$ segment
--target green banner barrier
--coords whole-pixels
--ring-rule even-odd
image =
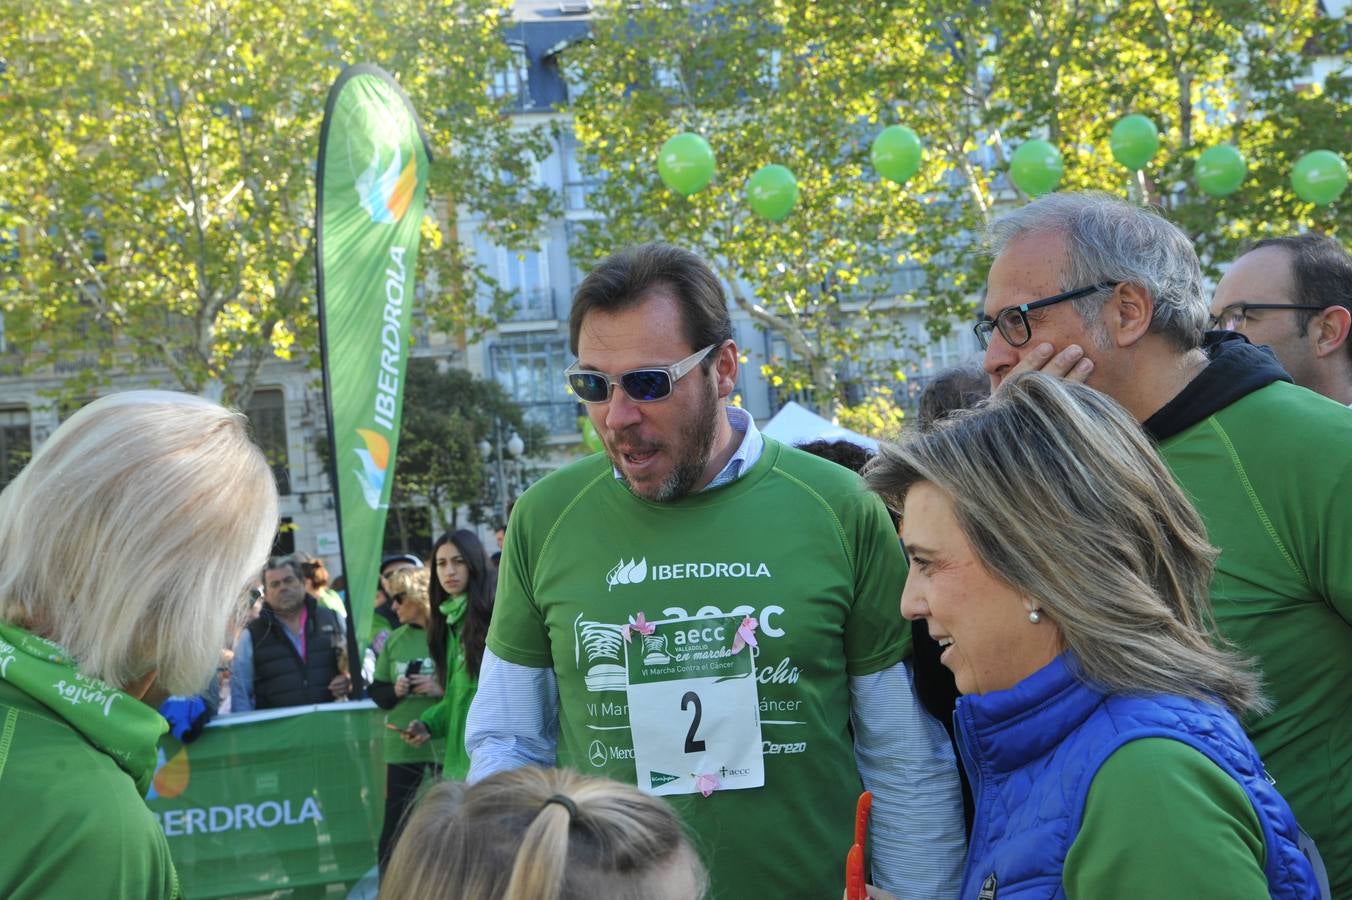
[[[416,276],[416,261],[430,166],[430,152],[410,101],[392,77],[377,67],[364,64],[344,68],[330,91],[320,138],[316,211],[318,306],[324,379],[330,426],[331,472],[337,497],[336,511],[354,635],[364,639],[370,621],[398,441]],[[349,655],[359,660],[353,645]]]
[[[367,701],[226,716],[212,722],[195,742],[184,745],[167,736],[162,740],[160,762],[147,802],[165,832],[185,895],[192,898],[279,896],[299,897],[340,896],[374,870],[384,802],[385,769],[381,753],[385,713]]]

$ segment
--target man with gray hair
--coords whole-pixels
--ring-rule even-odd
[[[1238,256],[1217,286],[1211,307],[1216,328],[1242,332],[1251,342],[1268,346],[1296,383],[1345,405],[1352,406],[1352,257],[1338,240],[1322,234],[1308,233],[1261,240]]]
[[[231,710],[237,712],[330,702],[347,698],[352,688],[346,661],[346,630],[343,620],[305,591],[301,566],[293,556],[269,558],[262,573],[265,603],[259,616],[242,630],[236,642],[231,668]]]
[[[1116,399],[1141,422],[1206,522],[1210,541],[1220,549],[1210,594],[1220,632],[1262,664],[1272,710],[1245,723],[1271,775],[1324,858],[1334,896],[1352,896],[1352,715],[1352,505],[1352,412],[1295,385],[1267,351],[1253,346],[1240,333],[1206,332],[1209,316],[1197,255],[1182,231],[1153,212],[1102,194],[1051,194],[996,220],[989,233],[994,254],[982,317],[975,327],[993,387],[1023,371],[1038,370],[1083,381]],[[1191,804],[1189,786],[1164,784],[1140,797],[1137,823],[1172,815],[1172,804]],[[1211,828],[1219,835],[1235,830],[1235,810],[1214,809]],[[1204,896],[1207,873],[1169,866],[1169,877],[1196,880],[1196,893]],[[1152,840],[1149,827],[1122,827],[1113,839],[1128,843]],[[1124,895],[1157,896],[1146,883],[1122,883]],[[1317,468],[1300,463],[1314,457]]]

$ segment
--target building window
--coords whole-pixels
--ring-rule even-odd
[[[582,148],[573,132],[566,130],[560,136],[560,154],[564,163],[564,197],[566,210],[570,212],[586,211],[589,207],[589,196],[598,183],[598,179],[589,176],[583,172],[581,162]]]
[[[0,409],[0,487],[7,485],[26,464],[32,454],[31,419],[27,408]]]
[[[578,402],[568,393],[563,372],[572,361],[566,338],[549,333],[527,333],[500,336],[490,347],[490,362],[493,376],[522,408],[527,421],[540,425],[552,435],[568,435],[577,433]]]
[[[0,262],[17,262],[19,258],[19,233],[17,228],[0,228]]]
[[[499,248],[500,282],[504,288],[512,293],[516,321],[552,320],[556,317],[552,290],[549,284],[545,252],[541,249],[514,250]]]
[[[287,495],[291,493],[288,458],[285,400],[282,390],[277,388],[255,390],[246,411],[246,415],[250,423],[254,441],[261,449],[273,472],[279,495]]]
[[[937,374],[944,370],[964,363],[974,358],[977,354],[977,349],[971,329],[958,325],[946,335],[931,339],[927,347],[923,367],[925,374]]]
[[[493,73],[490,80],[489,93],[492,98],[517,107],[528,107],[529,64],[526,48],[518,44],[509,44],[510,58],[507,63]]]
[[[653,68],[653,79],[658,89],[673,92],[681,92],[683,88],[683,80],[679,69],[674,66],[656,63]]]

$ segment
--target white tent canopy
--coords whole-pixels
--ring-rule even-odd
[[[791,446],[816,440],[836,441],[841,440],[851,442],[874,452],[878,450],[878,441],[837,425],[791,400],[761,428],[762,434]]]

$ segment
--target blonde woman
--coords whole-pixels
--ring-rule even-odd
[[[1263,708],[1258,677],[1249,663],[1216,644],[1206,597],[1215,553],[1206,540],[1201,521],[1133,419],[1113,401],[1087,387],[1027,374],[1006,383],[988,405],[956,415],[900,447],[886,447],[865,473],[872,487],[902,512],[901,533],[911,562],[901,605],[907,619],[925,619],[962,694],[955,715],[963,762],[976,790],[976,816],[960,896],[1107,898],[1305,898],[1318,896],[1313,869],[1299,848],[1300,835],[1290,808],[1272,785],[1236,717]]]
[[[644,795],[632,786],[567,770],[525,767],[494,775],[472,786],[446,781],[430,791],[417,808],[401,838],[381,888],[381,898],[489,900],[700,900],[706,889],[706,874],[676,815],[663,801]]]
[[[59,427],[0,495],[0,807],[7,820],[0,852],[0,896],[7,898],[93,896],[146,898],[178,896],[179,888],[164,835],[143,800],[155,770],[157,741],[168,725],[154,710],[166,694],[193,695],[209,684],[224,636],[244,611],[243,589],[265,560],[277,525],[277,497],[269,465],[247,434],[244,416],[201,398],[177,393],[138,391],[107,396],[84,407]]]
[[[423,781],[438,774],[438,762],[444,752],[440,740],[415,746],[400,738],[411,723],[435,705],[443,693],[429,648],[427,630],[430,615],[429,576],[426,569],[405,568],[394,572],[386,579],[389,600],[401,624],[384,643],[376,662],[370,695],[377,704],[388,711],[384,744],[384,757],[387,768],[387,785],[384,820],[378,846],[379,871],[384,872],[405,814]]]

